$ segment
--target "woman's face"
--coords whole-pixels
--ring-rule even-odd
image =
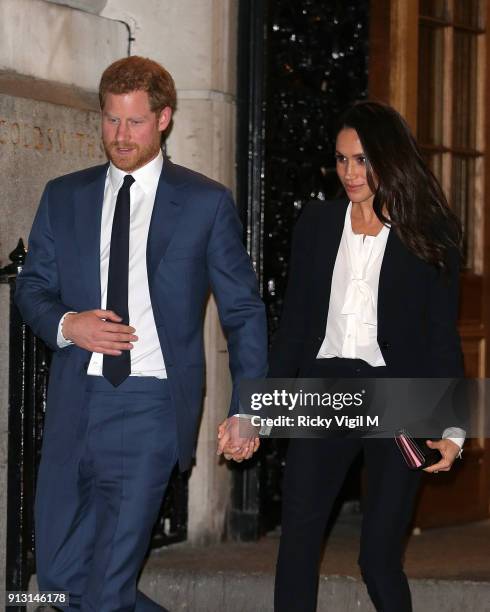
[[[351,128],[344,128],[338,134],[336,142],[336,170],[339,178],[350,200],[354,203],[372,203],[374,199],[374,194],[369,186],[367,178],[367,161],[363,151],[361,143],[355,130]]]

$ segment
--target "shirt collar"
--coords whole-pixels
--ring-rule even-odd
[[[110,161],[108,173],[111,186],[115,193],[119,190],[126,175],[131,174],[144,193],[146,194],[156,189],[159,180],[163,165],[163,156],[160,150],[158,155],[149,162],[140,168],[130,173],[128,173],[118,168]]]

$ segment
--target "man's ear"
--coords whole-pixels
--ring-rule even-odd
[[[172,118],[172,110],[171,108],[167,106],[161,111],[160,116],[158,120],[158,129],[162,132],[166,130],[170,123]]]

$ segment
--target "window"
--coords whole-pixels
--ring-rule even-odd
[[[481,274],[483,269],[483,225],[482,221],[484,201],[484,88],[486,32],[486,2],[482,0],[420,0],[419,15],[418,111],[417,116],[418,137],[423,153],[435,175],[440,180],[451,206],[461,220],[465,236],[464,249],[465,265],[472,273]]]

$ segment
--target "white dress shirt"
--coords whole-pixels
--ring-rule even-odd
[[[376,367],[386,365],[377,341],[377,306],[379,275],[390,229],[384,225],[377,236],[365,236],[352,232],[351,215],[352,204],[350,202],[346,214],[343,232],[333,272],[329,306],[325,337],[316,358],[330,358],[337,357],[355,359],[362,359],[372,366]]]
[[[325,336],[316,358],[331,358],[335,357],[355,359],[362,359],[372,366],[377,367],[386,365],[377,340],[377,310],[379,277],[390,228],[385,225],[375,237],[353,233],[351,219],[352,203],[349,203],[346,213],[343,231],[333,271],[329,306]],[[465,438],[465,432],[459,428],[452,427],[444,430],[442,437],[450,439],[461,448]]]
[[[150,224],[158,183],[163,165],[163,157],[160,151],[158,156],[142,167],[131,173],[135,180],[130,189],[130,227],[128,300],[130,325],[134,327],[138,340],[133,343],[134,348],[130,351],[131,359],[131,376],[149,376],[162,379],[167,377],[164,361],[154,319],[149,290],[146,260],[146,249]],[[117,196],[126,173],[110,163],[106,178],[101,221],[100,249],[101,308],[105,310],[107,301],[107,287],[112,225]],[[103,353],[93,353],[87,371],[89,375],[102,376]],[[62,347],[71,344],[61,335],[62,319],[58,331],[58,345]]]

